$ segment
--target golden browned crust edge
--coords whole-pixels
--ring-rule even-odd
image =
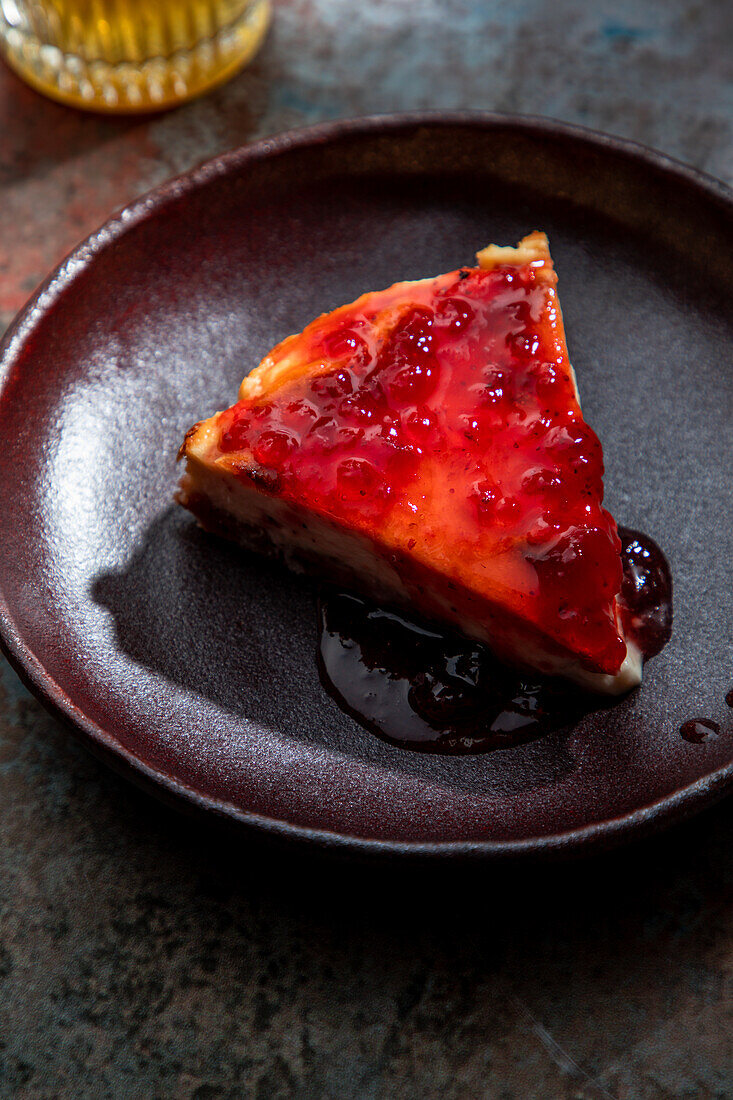
[[[491,244],[475,254],[480,268],[484,270],[490,270],[498,266],[524,266],[529,264],[546,265],[551,271],[553,267],[547,235],[540,231],[533,231],[517,243],[516,247]]]

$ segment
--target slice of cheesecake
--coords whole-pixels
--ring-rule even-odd
[[[189,429],[180,452],[188,464],[177,496],[205,528],[259,551],[280,556],[289,565],[446,624],[483,643],[509,663],[565,677],[599,691],[617,693],[636,685],[642,676],[640,654],[624,636],[618,600],[622,579],[620,543],[613,518],[603,507],[603,460],[599,440],[583,419],[566,346],[553,266],[545,234],[534,232],[512,249],[492,245],[478,253],[478,266],[368,294],[321,317],[275,347],[242,382],[238,403]]]

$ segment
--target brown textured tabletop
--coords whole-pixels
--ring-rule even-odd
[[[155,1097],[502,1098],[733,1098],[733,807],[730,800],[683,827],[610,856],[549,870],[355,865],[229,838],[166,810],[104,770],[42,710],[0,658],[0,1097]],[[729,3],[682,0],[613,3],[463,0],[281,0],[264,50],[248,70],[216,93],[169,114],[121,121],[82,115],[45,101],[0,67],[0,329],[63,254],[118,207],[160,181],[230,147],[291,127],[335,117],[416,108],[478,108],[547,115],[636,138],[731,182],[733,105],[730,58],[733,20]]]

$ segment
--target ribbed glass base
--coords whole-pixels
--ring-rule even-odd
[[[127,0],[0,0],[0,49],[7,63],[33,87],[57,100],[78,107],[96,111],[123,113],[145,112],[170,107],[198,95],[227,80],[254,56],[270,23],[270,0],[159,0],[155,3]]]

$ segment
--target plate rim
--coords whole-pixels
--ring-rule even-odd
[[[226,800],[208,795],[152,766],[123,746],[111,732],[89,718],[59,686],[34,652],[22,640],[4,593],[0,572],[0,649],[25,685],[56,719],[72,729],[87,747],[150,792],[172,801],[181,809],[193,809],[258,833],[332,850],[385,856],[456,857],[504,860],[520,857],[557,858],[610,848],[634,836],[643,836],[690,817],[720,798],[733,786],[733,761],[659,799],[624,814],[561,832],[510,840],[438,840],[426,841],[375,838],[298,824],[246,810]],[[341,118],[279,133],[222,153],[156,186],[117,211],[62,259],[16,315],[0,341],[0,403],[4,398],[17,356],[38,322],[104,250],[114,244],[126,232],[217,177],[244,171],[248,164],[284,155],[300,148],[379,133],[395,133],[420,127],[443,129],[467,127],[488,132],[515,129],[530,135],[565,137],[590,146],[603,153],[645,164],[648,168],[674,177],[701,193],[701,198],[733,212],[733,190],[724,182],[669,155],[629,139],[543,116],[460,110],[377,114],[354,118]]]

